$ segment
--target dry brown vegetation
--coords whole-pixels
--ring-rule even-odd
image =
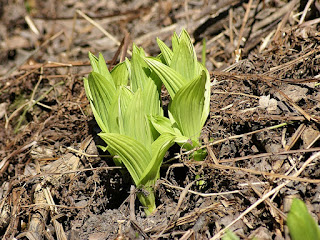
[[[290,238],[284,223],[293,198],[302,198],[315,220],[320,221],[320,114],[319,76],[320,72],[319,17],[320,6],[318,1],[253,1],[227,0],[179,1],[165,0],[153,1],[131,0],[74,1],[5,0],[0,3],[0,233],[1,239],[168,239],[219,239],[228,227],[241,238],[276,239]],[[161,178],[156,187],[158,210],[147,218],[135,197],[135,190],[129,177],[95,146],[102,144],[97,136],[99,129],[93,118],[84,90],[82,78],[90,72],[87,52],[102,53],[111,68],[124,57],[130,57],[126,50],[130,50],[133,42],[143,47],[149,55],[159,54],[156,36],[169,44],[172,33],[186,28],[194,40],[197,51],[201,59],[202,39],[206,40],[206,65],[212,76],[211,112],[201,135],[209,156],[202,162],[196,162],[189,158],[190,152],[185,152],[176,146],[169,152],[161,171]],[[165,104],[167,96],[164,91],[163,98]],[[200,176],[202,182],[194,181]]]

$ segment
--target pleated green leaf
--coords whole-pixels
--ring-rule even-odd
[[[182,41],[179,45],[178,50],[174,52],[170,67],[175,70],[183,76],[187,81],[191,81],[195,76],[196,69],[195,68],[196,60],[190,57],[190,53],[188,51],[188,47],[186,43]]]
[[[92,95],[90,90],[89,83],[87,78],[83,78],[84,82],[84,86],[86,94],[90,104],[92,111],[97,123],[102,131],[107,132],[109,132],[109,129],[107,124],[102,121],[102,119],[98,113],[94,106]]]
[[[101,53],[99,53],[99,58],[98,58],[90,52],[89,53],[89,57],[90,61],[93,71],[94,72],[98,73],[105,77],[108,82],[113,83],[113,80],[111,75],[109,71],[108,70],[106,63]]]
[[[179,45],[174,49],[173,54],[172,60],[170,66],[172,68],[182,75],[187,81],[190,81],[194,79],[197,75],[197,63],[198,65],[196,54],[192,43],[190,37],[187,32],[183,30],[180,35],[180,38]]]
[[[99,73],[100,71],[99,72],[98,62],[98,58],[90,52],[89,53],[89,58],[91,65],[92,68],[94,72]]]
[[[196,53],[192,42],[190,36],[186,30],[184,29],[183,29],[180,34],[179,39],[180,39],[179,43],[184,42],[188,45],[189,51],[191,53],[191,57],[196,59],[197,57],[196,58]]]
[[[125,166],[128,170],[135,183],[137,186],[140,184],[140,180],[148,166],[151,160],[151,156],[149,152],[142,143],[128,136],[115,133],[100,133],[99,135],[108,145],[121,159]]]
[[[162,41],[158,38],[157,37],[157,42],[160,49],[163,57],[166,63],[166,65],[170,66],[172,60],[173,54],[172,50]]]
[[[147,215],[155,209],[155,197],[153,187],[159,177],[160,169],[166,151],[176,142],[188,150],[200,144],[198,139],[203,125],[209,113],[210,93],[210,77],[208,71],[197,60],[194,48],[190,37],[184,29],[179,36],[175,32],[172,38],[172,50],[168,47],[161,40],[157,39],[161,53],[157,58],[146,57],[144,50],[134,45],[132,58],[130,61],[126,58],[124,62],[117,65],[110,73],[101,53],[98,58],[89,52],[89,56],[93,71],[84,82],[86,93],[96,120],[102,131],[99,135],[107,143],[109,152],[113,155],[120,156],[113,160],[118,164],[124,164],[138,187],[143,186],[145,191],[138,193],[138,198],[145,207]],[[169,119],[164,117],[160,96],[162,84],[167,88],[172,100],[169,106]],[[146,190],[149,194],[145,195]]]
[[[88,85],[90,90],[89,92],[94,103],[98,111],[98,112],[102,112],[103,110],[107,110],[107,109],[111,104],[113,100],[116,90],[114,85],[106,80],[106,78],[100,74],[95,72],[91,72],[88,77]]]
[[[175,123],[173,125],[170,119],[169,119],[163,116],[159,116],[153,115],[154,116],[150,116],[149,118],[151,122],[154,127],[160,134],[169,133],[175,136],[175,142],[180,143],[178,144],[183,144],[187,142],[188,142],[189,138],[182,135],[180,131],[177,127]]]
[[[146,84],[145,88],[142,92],[142,100],[144,108],[144,112],[147,116],[152,115],[156,115],[163,116],[163,110],[161,106],[161,103],[159,93],[155,84],[152,80],[149,80]],[[150,122],[148,119],[148,123],[152,137],[152,141],[153,141],[159,136],[158,132]]]
[[[146,114],[149,115],[153,114],[154,115],[163,115],[163,110],[161,106],[161,103],[159,93],[158,93],[156,84],[151,80],[150,80],[146,83],[145,87],[142,91],[142,100],[144,104],[145,109],[144,109]]]
[[[163,116],[155,115],[150,115],[150,117],[149,117],[152,124],[160,134],[166,133],[170,133],[171,134],[176,135],[175,129],[172,126],[172,125],[171,121],[167,118]]]
[[[129,103],[132,99],[133,95],[132,91],[130,90],[125,86],[119,86],[119,89],[117,89],[113,102],[108,110],[109,116],[108,120],[109,132],[126,134],[124,132],[124,128],[123,117]]]
[[[83,78],[85,91],[87,97],[89,101],[92,101],[92,96],[89,85],[88,80],[87,78]]]
[[[145,84],[149,81],[150,71],[147,64],[145,62],[142,57],[144,57],[144,52],[143,50],[138,48],[137,46],[133,45],[133,50],[131,62],[131,80],[130,84],[131,88],[135,93],[139,88],[144,89]]]
[[[163,158],[166,152],[174,143],[174,136],[168,133],[162,135],[154,142],[149,150],[145,148],[145,146],[138,141],[128,136],[115,133],[100,133],[99,135],[108,145],[112,152],[120,157],[120,159],[129,172],[135,183],[139,188],[141,186],[148,191],[148,194],[141,193],[137,194],[140,201],[146,208],[145,210],[148,215],[153,212],[155,208],[155,199],[153,187],[156,181],[159,177],[161,163],[162,165]],[[152,155],[148,152],[151,151]]]
[[[98,116],[101,120],[101,121],[105,126],[108,122],[108,111],[111,106],[113,102],[116,91],[116,90],[113,84],[107,81],[105,77],[104,78],[101,74],[94,72],[93,72],[89,74],[87,84],[85,80],[86,91],[87,90],[88,91],[88,95],[90,95],[91,101],[94,107],[94,111],[95,117]]]
[[[287,218],[287,223],[292,240],[313,240],[320,239],[320,231],[319,227],[308,211],[308,210],[304,202],[298,199],[293,199],[293,200],[290,211]]]
[[[112,69],[111,74],[112,77],[115,85],[118,89],[121,86],[127,86],[129,81],[129,74],[126,63],[124,62],[118,64]]]
[[[168,150],[174,143],[175,136],[169,133],[165,133],[160,136],[157,140],[152,143],[152,158],[147,167],[143,173],[140,179],[139,184],[144,185],[148,185],[152,184],[152,186],[155,182],[160,176],[159,177],[160,172],[160,168],[165,154]]]
[[[204,104],[204,96],[206,80],[206,75],[204,71],[199,77],[188,83],[179,90],[173,99],[169,107],[169,111],[177,124],[182,134],[183,135],[192,139],[197,139],[200,135],[202,127],[201,120]]]
[[[210,100],[211,92],[210,79],[210,75],[208,71],[202,64],[198,62],[199,70],[198,70],[200,75],[202,71],[204,71],[206,76],[205,90],[204,97],[204,104],[203,111],[201,117],[201,125],[203,126],[205,123],[208,117],[210,110]]]
[[[152,138],[152,134],[150,128],[150,124],[148,119],[145,113],[145,109],[144,104],[143,99],[141,95],[141,89],[138,90],[134,95],[132,99],[128,104],[127,108],[124,114],[123,119],[124,133],[129,136],[135,139],[144,145],[147,149],[151,149]]]
[[[117,101],[118,103],[114,105],[117,107],[117,112],[116,114],[117,120],[119,127],[119,133],[122,134],[127,134],[125,133],[124,122],[124,116],[127,108],[130,102],[132,101],[134,94],[131,90],[124,86],[121,86],[120,90],[119,88],[119,93]]]
[[[102,132],[110,132],[109,125],[101,118],[100,113],[98,113],[92,101],[91,100],[90,104],[92,111],[96,121]]]
[[[172,99],[176,93],[187,81],[177,72],[171,68],[160,62],[154,59],[150,58],[144,58],[144,59],[148,65],[158,76],[161,80],[167,89],[171,97]]]
[[[100,52],[99,54],[98,63],[99,73],[103,76],[109,81],[113,81],[112,77],[109,71],[104,58],[103,57],[103,56]]]
[[[175,51],[178,49],[180,39],[179,41],[179,37],[175,31],[172,37],[172,50]]]
[[[149,77],[154,83],[156,85],[158,94],[160,98],[161,90],[162,85],[163,85],[161,80],[158,76],[154,71],[151,71],[151,73]]]

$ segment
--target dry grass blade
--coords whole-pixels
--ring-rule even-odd
[[[8,161],[14,156],[20,153],[33,146],[37,144],[37,142],[35,141],[30,142],[32,143],[27,144],[24,146],[16,150],[7,156],[8,157],[3,158],[1,162],[0,163],[0,173],[3,173],[8,165],[9,162]]]
[[[281,36],[281,32],[284,27],[286,22],[288,21],[289,17],[293,10],[297,5],[299,1],[300,0],[294,0],[286,4],[287,10],[284,12],[286,13],[284,17],[283,18],[280,23],[279,23],[273,38],[273,41],[278,41]]]
[[[130,223],[134,229],[136,229],[144,238],[145,239],[150,239],[149,235],[134,221],[131,221],[130,219]]]
[[[318,49],[313,49],[313,50],[293,60],[288,62],[281,65],[279,65],[270,69],[271,70],[267,72],[263,75],[267,75],[269,74],[277,71],[282,70],[299,62],[304,61],[304,59],[318,51],[320,50]]]
[[[292,137],[290,138],[289,143],[287,143],[285,147],[285,151],[287,151],[291,149],[295,144],[297,142],[301,135],[304,131],[306,129],[306,125],[305,124],[301,124],[296,131]]]
[[[229,191],[227,192],[210,193],[202,193],[191,190],[188,190],[188,193],[193,193],[191,194],[197,195],[203,197],[208,197],[219,196],[231,194],[240,193],[240,190]],[[161,182],[161,184],[171,188],[176,189],[183,191],[186,188],[184,188],[170,184],[165,182]],[[182,167],[184,167],[184,165],[182,164],[179,165]]]
[[[63,63],[48,61],[48,62],[44,64],[36,63],[32,65],[25,65],[21,66],[20,70],[32,70],[31,72],[25,73],[29,75],[29,74],[34,72],[41,68],[41,67],[46,68],[61,68],[65,67],[84,66],[89,66],[91,62],[87,61],[72,61],[64,63]],[[21,78],[23,78],[22,75]]]
[[[158,234],[157,235],[156,239],[160,238],[161,236],[175,220],[177,215],[180,210],[180,208],[188,192],[188,191],[193,184],[202,179],[198,179],[191,182],[185,187],[181,193],[175,210],[174,213],[169,222],[167,225],[167,227],[163,228],[163,230]]]
[[[193,234],[194,236],[194,231],[191,229],[187,231],[180,239],[181,240],[187,240],[189,239],[193,240],[194,238]]]
[[[242,74],[238,75],[234,74],[229,74],[222,72],[214,72],[215,75],[220,76],[227,76],[234,80],[238,79],[245,80],[250,77],[250,80],[258,80],[262,81],[268,85],[268,86],[276,91],[287,100],[289,104],[293,107],[302,115],[309,121],[312,119],[314,121],[319,122],[319,120],[317,116],[312,116],[295,103],[283,92],[272,82],[275,81],[279,81],[279,79],[276,79],[272,77],[267,76],[267,72],[263,75],[253,74]],[[316,50],[312,51],[311,51],[313,54]],[[308,55],[312,54],[309,51]],[[297,60],[292,60],[295,61]]]
[[[98,23],[84,13],[80,10],[76,10],[76,12],[90,23],[96,27],[106,36],[113,41],[116,45],[120,46],[121,43],[114,37],[108,32]]]
[[[195,222],[202,214],[207,213],[213,211],[219,211],[224,209],[223,205],[217,202],[210,205],[201,209],[197,208],[192,212],[184,216],[179,218],[174,222],[170,223],[169,225],[163,226],[163,225],[152,228],[146,230],[147,232],[151,232],[160,231],[165,228],[167,232],[168,231],[177,226],[182,226],[189,223]],[[164,234],[160,235],[163,237],[166,235]],[[157,233],[155,237],[157,237],[159,236]]]
[[[294,6],[294,2],[298,2],[296,0],[291,2],[290,2],[286,4],[280,9],[279,9],[272,14],[261,21],[255,24],[253,27],[252,31],[254,32],[266,26],[279,19],[289,12],[290,13],[292,10],[292,6]],[[291,8],[291,11],[290,10]]]
[[[268,199],[265,200],[265,201],[268,206],[275,211],[285,220],[286,220],[286,216],[285,213],[278,208]],[[250,184],[250,186],[261,199],[262,195],[258,190],[258,189],[254,187],[254,186]]]
[[[243,35],[246,23],[247,23],[248,18],[251,8],[253,1],[254,0],[249,0],[249,4],[248,2],[246,9],[247,8],[244,16],[242,24],[238,38],[238,40],[236,52],[238,53],[240,49],[240,45],[242,40]]]
[[[285,175],[272,173],[254,170],[253,169],[239,168],[240,167],[227,166],[219,164],[219,165],[207,163],[195,162],[191,162],[190,164],[196,165],[200,165],[204,167],[215,168],[219,169],[228,170],[240,171],[250,173],[256,175],[261,175],[268,176],[276,178],[284,179],[288,179],[294,181],[306,182],[311,183],[318,184],[320,183],[320,179],[309,179],[292,176],[287,176]]]
[[[307,4],[306,4],[301,17],[299,21],[299,24],[302,24],[304,21],[308,11],[311,5],[314,1],[315,0],[308,0]]]
[[[274,89],[289,102],[291,106],[292,106],[302,115],[309,121],[312,119],[313,120],[317,122],[319,121],[317,119],[313,117],[305,111],[302,108],[292,101],[292,99],[290,98],[283,92],[273,85],[272,83],[266,82],[268,85]]]
[[[212,160],[215,164],[219,164],[219,162],[215,155],[213,151],[208,145],[209,144],[209,140],[207,136],[204,138],[204,142],[208,147],[207,146],[207,151],[208,151],[210,158],[211,156],[210,160]]]
[[[79,9],[75,11],[77,12],[77,13],[84,18],[90,23],[100,30],[103,34],[113,41],[117,46],[120,46],[121,44],[119,40],[118,40],[114,37],[108,32],[98,23],[84,13],[80,10]],[[129,55],[132,55],[132,52],[128,50],[129,51],[127,51]]]
[[[137,45],[141,45],[142,44],[148,39],[154,39],[155,36],[159,37],[160,39],[163,34],[165,34],[172,33],[178,26],[177,24],[173,24],[169,26],[161,29],[162,30],[156,30],[148,33],[138,38],[134,39],[134,41]],[[184,28],[184,26],[181,26],[181,28]]]
[[[130,41],[129,40],[129,35],[130,34],[126,33],[119,46],[113,58],[110,62],[108,70],[111,71],[113,67],[116,63],[119,56],[120,54],[120,62],[123,62],[125,59],[126,54],[128,50],[128,46]]]
[[[315,152],[320,151],[320,147],[316,147],[314,148],[306,149],[302,149],[286,151],[276,152],[268,153],[264,153],[253,155],[252,155],[241,157],[226,159],[220,159],[219,162],[222,163],[235,162],[237,161],[248,160],[256,158],[268,157],[280,155],[287,155],[291,154],[300,153]],[[315,142],[319,139],[315,138],[313,142]]]
[[[135,208],[136,192],[135,194],[136,190],[136,189],[134,185],[131,185],[130,190],[130,202],[129,200],[130,208],[130,221],[134,221],[136,220],[135,213]]]
[[[11,199],[13,207],[11,214],[11,217],[9,225],[6,230],[3,236],[2,240],[13,239],[18,227],[18,215],[20,211],[20,203],[22,199],[21,198],[21,189],[17,190],[12,192],[12,197]]]

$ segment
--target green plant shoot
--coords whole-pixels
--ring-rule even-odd
[[[290,211],[287,218],[287,223],[292,240],[298,240],[302,239],[307,240],[311,240],[320,239],[320,229],[319,227],[308,211],[308,210],[304,202],[298,199],[293,199],[293,200]]]
[[[159,92],[157,84],[161,83],[156,74],[152,75],[145,62],[142,57],[144,54],[143,50],[134,46],[132,61],[127,60],[117,65],[110,73],[101,54],[97,58],[89,52],[89,56],[93,70],[89,75],[88,79],[84,79],[85,89],[95,118],[102,132],[98,135],[108,144],[106,149],[113,155],[119,157],[113,159],[117,165],[124,165],[128,170],[136,186],[140,188],[144,188],[144,192],[138,193],[138,197],[143,206],[145,206],[145,211],[148,215],[153,212],[155,208],[155,199],[153,187],[160,174],[159,174],[164,155],[169,148],[174,144],[175,136],[168,133],[160,136],[153,126],[150,121],[150,115],[163,116],[163,111],[161,107]]]
[[[207,70],[197,59],[194,47],[187,32],[183,30],[179,36],[175,33],[172,38],[172,50],[158,39],[158,44],[162,53],[156,58],[146,57],[144,50],[133,45],[133,52],[131,60],[127,59],[115,66],[110,73],[101,54],[97,57],[89,52],[89,56],[92,67],[92,71],[84,82],[86,92],[93,114],[101,130],[100,137],[106,142],[107,146],[104,150],[108,150],[113,156],[119,156],[113,159],[117,165],[124,165],[129,172],[136,186],[145,190],[137,195],[147,214],[152,213],[155,208],[154,184],[159,177],[160,168],[166,151],[176,142],[188,150],[200,146],[199,138],[203,126],[209,114],[210,92],[210,77]],[[160,99],[160,94],[162,83],[165,85],[172,99],[168,110],[169,118],[164,117]],[[199,161],[205,156],[205,152],[197,151],[193,157]]]
[[[161,40],[157,40],[164,62],[151,58],[143,58],[148,65],[161,80],[167,89],[170,95],[172,100],[169,105],[169,121],[164,117],[160,116],[151,118],[153,126],[158,130],[160,134],[166,132],[175,133],[177,137],[176,141],[181,145],[188,150],[200,146],[199,138],[203,127],[209,114],[210,96],[210,76],[207,70],[197,59],[194,47],[187,32],[183,30],[180,35],[174,34],[172,38],[172,50],[167,46]],[[197,151],[194,156],[197,161],[203,159],[206,153],[202,151]]]

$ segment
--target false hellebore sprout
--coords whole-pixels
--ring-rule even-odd
[[[138,193],[138,197],[141,203],[147,208],[145,210],[148,215],[155,209],[155,198],[153,188],[156,181],[160,176],[160,168],[164,156],[167,151],[174,143],[175,136],[169,133],[165,133],[160,136],[151,123],[149,119],[149,115],[159,116],[163,116],[157,84],[161,83],[156,75],[152,75],[146,64],[141,56],[145,56],[143,50],[134,46],[132,61],[127,60],[117,65],[110,73],[101,54],[97,58],[89,52],[89,56],[93,70],[84,81],[85,89],[95,118],[102,132],[98,135],[107,143],[107,150],[113,155],[119,156],[119,158],[114,158],[117,165],[124,165],[128,170],[137,187],[143,187],[145,191]],[[130,86],[127,85],[130,79]]]
[[[162,116],[151,116],[152,123],[159,133],[169,132],[177,137],[175,141],[188,150],[200,146],[199,138],[203,127],[209,114],[210,94],[210,76],[207,70],[201,63],[197,61],[196,53],[190,38],[187,32],[184,29],[179,36],[175,33],[172,38],[172,50],[168,47],[159,39],[157,39],[158,44],[161,51],[161,56],[162,62],[156,59],[150,58],[144,58],[149,67],[155,72],[164,84],[168,91],[172,99],[169,105],[169,119]],[[204,151],[200,150],[194,153],[195,160],[202,160],[206,154]]]
[[[116,65],[110,73],[101,54],[97,57],[89,53],[90,62],[93,70],[84,81],[85,90],[94,116],[101,130],[100,137],[106,142],[107,146],[104,150],[108,150],[113,156],[117,156],[114,160],[116,165],[125,166],[129,172],[136,186],[145,190],[138,193],[138,197],[148,215],[155,209],[155,197],[153,188],[156,181],[160,176],[160,168],[165,154],[170,147],[176,142],[188,150],[200,146],[199,137],[203,126],[209,114],[210,82],[209,74],[205,67],[197,61],[195,51],[188,33],[184,29],[179,36],[175,33],[172,39],[172,50],[158,39],[158,44],[162,53],[156,58],[146,57],[144,50],[133,45],[133,52],[131,60],[127,60]],[[167,89],[172,99],[169,105],[169,118],[165,118],[161,104],[160,95],[162,82]],[[199,151],[194,154],[194,158],[198,160],[203,159],[206,153]]]

